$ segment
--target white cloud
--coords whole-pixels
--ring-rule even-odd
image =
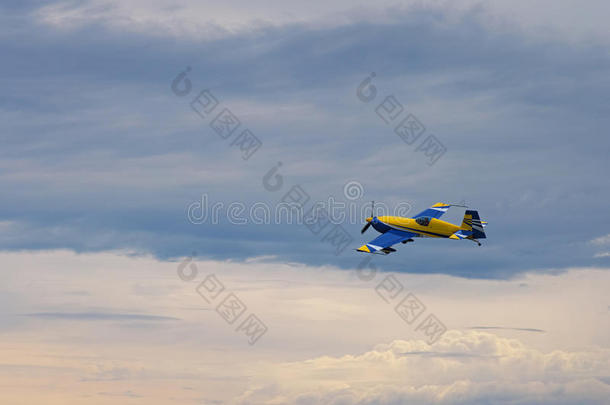
[[[425,2],[414,0],[398,2],[391,0],[376,2],[374,8],[366,1],[326,1],[318,0],[306,2],[292,1],[241,1],[226,3],[206,1],[186,1],[179,4],[168,0],[122,2],[115,0],[89,0],[83,2],[61,1],[42,7],[37,14],[40,21],[61,29],[69,29],[91,24],[101,24],[113,30],[132,32],[145,32],[152,35],[183,36],[212,39],[231,33],[267,25],[279,26],[294,23],[322,26],[337,26],[357,21],[380,22],[394,22],[398,19],[396,10],[408,10],[414,7],[426,7],[447,12],[459,19],[462,12],[475,10],[490,27],[496,29],[513,29],[517,27],[528,34],[550,38],[560,35],[566,40],[595,38],[605,40],[610,32],[604,16],[608,13],[608,3],[603,1],[582,2],[567,0],[560,3],[550,0],[541,0],[532,6],[531,2],[521,0],[499,1],[483,5],[477,0],[465,0],[457,1],[433,0]]]
[[[610,245],[610,234],[602,236],[596,238],[592,240],[591,241],[592,244],[601,246],[606,245]]]
[[[503,338],[489,333],[450,331],[432,347],[421,341],[408,341],[400,340],[378,345],[372,350],[361,354],[338,357],[320,357],[300,362],[277,364],[271,377],[264,376],[257,379],[257,387],[245,393],[236,403],[245,404],[401,404],[408,403],[431,404],[477,404],[481,403],[510,404],[519,403],[556,404],[560,403],[603,404],[610,395],[610,386],[599,379],[610,372],[610,349],[596,349],[584,352],[566,351],[541,352],[528,347],[518,340]]]
[[[86,397],[104,405],[113,399],[100,393],[135,392],[133,403],[160,404],[176,403],[299,404],[394,404],[559,403],[602,404],[608,396],[610,370],[607,286],[610,281],[609,269],[575,269],[555,275],[527,274],[515,280],[472,280],[440,275],[394,274],[405,290],[412,292],[450,329],[437,343],[428,346],[423,335],[393,312],[396,302],[386,303],[374,290],[387,274],[379,274],[371,281],[360,280],[353,271],[274,262],[272,257],[260,257],[244,262],[197,260],[197,277],[191,282],[182,281],[177,274],[177,263],[111,253],[77,254],[66,251],[0,253],[3,269],[0,273],[0,299],[3,309],[0,319],[3,343],[0,347],[0,375],[5,387],[0,394],[1,403],[70,403]],[[234,325],[228,325],[195,289],[208,274],[213,274],[268,326],[268,332],[252,347]],[[470,329],[476,326],[496,327],[485,332]],[[53,316],[23,316],[42,312]]]
[[[602,236],[601,236],[591,240],[590,243],[597,246],[609,246],[610,244],[610,234]],[[606,251],[607,252],[600,252],[597,253],[592,257],[597,258],[605,258],[610,257],[610,252]]]

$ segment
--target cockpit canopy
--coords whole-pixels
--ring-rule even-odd
[[[416,223],[421,226],[428,226],[431,220],[431,218],[429,217],[425,217],[419,217],[415,219]]]

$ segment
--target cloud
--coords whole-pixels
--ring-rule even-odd
[[[272,379],[256,378],[256,385],[237,400],[238,404],[381,404],[419,403],[424,404],[481,404],[485,403],[508,404],[604,404],[610,394],[610,386],[602,381],[610,371],[610,351],[606,349],[586,351],[562,351],[542,352],[528,347],[516,339],[506,339],[489,333],[449,331],[432,347],[421,341],[409,341],[399,340],[376,346],[373,350],[359,354],[336,357],[325,356],[298,362],[278,364]]]
[[[43,319],[60,320],[94,321],[118,320],[139,321],[173,321],[180,320],[179,318],[156,315],[134,314],[106,313],[95,312],[73,313],[43,312],[41,313],[35,313],[25,314],[25,316]]]
[[[151,256],[129,255],[108,252],[79,254],[69,251],[0,252],[4,270],[0,275],[0,299],[4,309],[0,317],[3,344],[0,348],[0,378],[7,384],[0,401],[36,403],[52,397],[60,404],[88,396],[102,397],[97,393],[122,393],[128,390],[142,396],[131,400],[144,404],[191,403],[329,403],[386,404],[412,402],[427,404],[530,403],[603,403],[599,396],[607,394],[610,371],[608,348],[610,329],[602,327],[608,320],[607,288],[610,272],[605,268],[580,268],[563,272],[527,273],[510,280],[468,279],[443,275],[393,273],[402,290],[394,299],[380,297],[380,286],[389,274],[378,271],[371,279],[362,279],[355,270],[268,261],[266,257],[248,261],[190,260],[197,266],[194,280],[184,282],[177,273],[180,262],[160,261]],[[269,328],[253,347],[237,328],[240,320],[229,325],[216,310],[217,304],[231,292]],[[426,306],[425,314],[433,314],[450,329],[435,344],[428,345],[417,321],[408,324],[396,311],[396,306],[410,292]],[[208,302],[196,291],[199,284],[213,273],[225,288],[216,301]],[[473,330],[463,325],[494,329]],[[74,291],[88,294],[65,294]]]
[[[603,106],[610,86],[605,44],[532,36],[508,24],[489,24],[486,13],[470,6],[456,13],[451,7],[387,7],[382,13],[392,18],[367,18],[368,10],[333,25],[285,21],[280,25],[264,24],[233,30],[214,38],[174,35],[149,27],[182,21],[178,16],[197,20],[215,7],[199,3],[176,9],[165,3],[136,2],[130,8],[116,2],[56,2],[38,10],[39,3],[10,7],[5,30],[17,33],[1,39],[8,63],[0,66],[0,78],[6,89],[0,101],[0,113],[4,127],[0,166],[0,186],[13,192],[0,202],[0,243],[7,250],[69,249],[85,252],[126,249],[167,259],[197,251],[201,257],[221,260],[276,255],[278,261],[355,268],[362,257],[347,253],[335,257],[333,247],[303,226],[275,225],[189,224],[185,208],[207,192],[215,201],[276,204],[292,185],[301,184],[313,200],[341,199],[344,183],[354,178],[364,185],[364,201],[408,202],[418,211],[437,201],[466,201],[490,221],[489,238],[473,259],[474,247],[453,241],[419,240],[383,260],[383,270],[461,275],[466,277],[509,278],[526,268],[548,269],[596,264],[588,241],[592,232],[604,233],[606,189],[600,186],[605,172],[608,118]],[[193,94],[207,87],[265,143],[259,155],[244,163],[236,149],[219,137],[189,106]],[[415,114],[448,148],[446,156],[431,168],[423,155],[402,141],[375,113],[376,105],[393,93],[408,112]],[[372,71],[376,71],[377,100],[366,105],[355,97],[356,86]],[[272,194],[262,187],[262,176],[280,160],[286,188]],[[172,79],[188,65],[194,93],[181,99],[169,91]],[[365,242],[359,234],[361,223],[344,226],[353,240],[345,253]],[[573,210],[581,205],[600,215],[592,224],[585,210]],[[445,217],[459,224],[462,211],[456,210]],[[533,225],[525,234],[519,220]],[[22,37],[18,43],[5,38]]]
[[[601,246],[608,245],[610,244],[610,234],[602,236],[592,239],[590,242],[595,245]]]
[[[330,3],[318,0],[312,1],[307,7],[297,1],[236,1],[229,5],[205,1],[182,1],[179,6],[168,0],[150,2],[134,0],[127,6],[116,0],[90,0],[77,2],[64,0],[51,3],[27,2],[25,8],[31,10],[39,22],[64,31],[90,25],[99,25],[111,30],[128,33],[139,32],[157,36],[192,37],[200,40],[211,39],[264,26],[274,25],[279,27],[291,24],[300,24],[319,27],[345,25],[364,19],[381,23],[391,23],[401,19],[400,15],[413,9],[443,10],[459,19],[462,13],[477,10],[491,29],[502,29],[506,25],[515,25],[530,35],[545,37],[559,36],[573,41],[587,39],[603,40],[609,34],[604,19],[599,17],[608,6],[604,1],[593,1],[585,5],[571,0],[567,0],[560,5],[550,0],[540,1],[535,8],[525,1],[499,1],[483,4],[475,0],[417,2],[413,0],[404,1],[399,4],[390,0],[379,1],[373,6],[364,1],[337,1]],[[9,1],[6,8],[25,7]]]
[[[541,330],[543,329],[531,328],[520,328],[512,327],[490,326],[473,326],[469,328],[471,329],[482,330],[507,330],[522,331],[529,332],[544,333],[547,331]]]
[[[103,396],[120,397],[141,398],[142,398],[142,395],[139,395],[130,390],[125,390],[127,391],[119,392],[99,392],[98,395]]]
[[[610,245],[610,234],[602,236],[593,239],[589,242],[593,245],[601,247]],[[610,257],[610,252],[598,252],[593,255],[594,258],[603,258]]]

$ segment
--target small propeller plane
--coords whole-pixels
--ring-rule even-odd
[[[437,203],[413,217],[409,218],[394,216],[374,216],[374,202],[373,200],[371,217],[366,218],[366,223],[361,231],[362,235],[372,224],[374,229],[382,234],[370,242],[361,246],[357,251],[369,253],[386,254],[397,251],[391,246],[400,242],[404,244],[409,242],[413,242],[415,237],[427,237],[446,238],[458,240],[465,239],[471,240],[481,246],[479,239],[487,238],[483,229],[487,225],[486,221],[481,221],[478,212],[474,210],[466,210],[461,227],[439,219],[451,206],[466,207],[462,205],[441,203]]]

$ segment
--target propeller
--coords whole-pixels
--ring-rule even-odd
[[[361,235],[362,234],[370,227],[371,223],[369,222],[367,222],[364,226],[361,231]]]
[[[361,234],[362,234],[367,231],[370,226],[371,226],[372,220],[371,221],[366,223],[363,228],[362,227]],[[371,217],[375,216],[374,215],[374,201],[372,201],[371,213]]]

